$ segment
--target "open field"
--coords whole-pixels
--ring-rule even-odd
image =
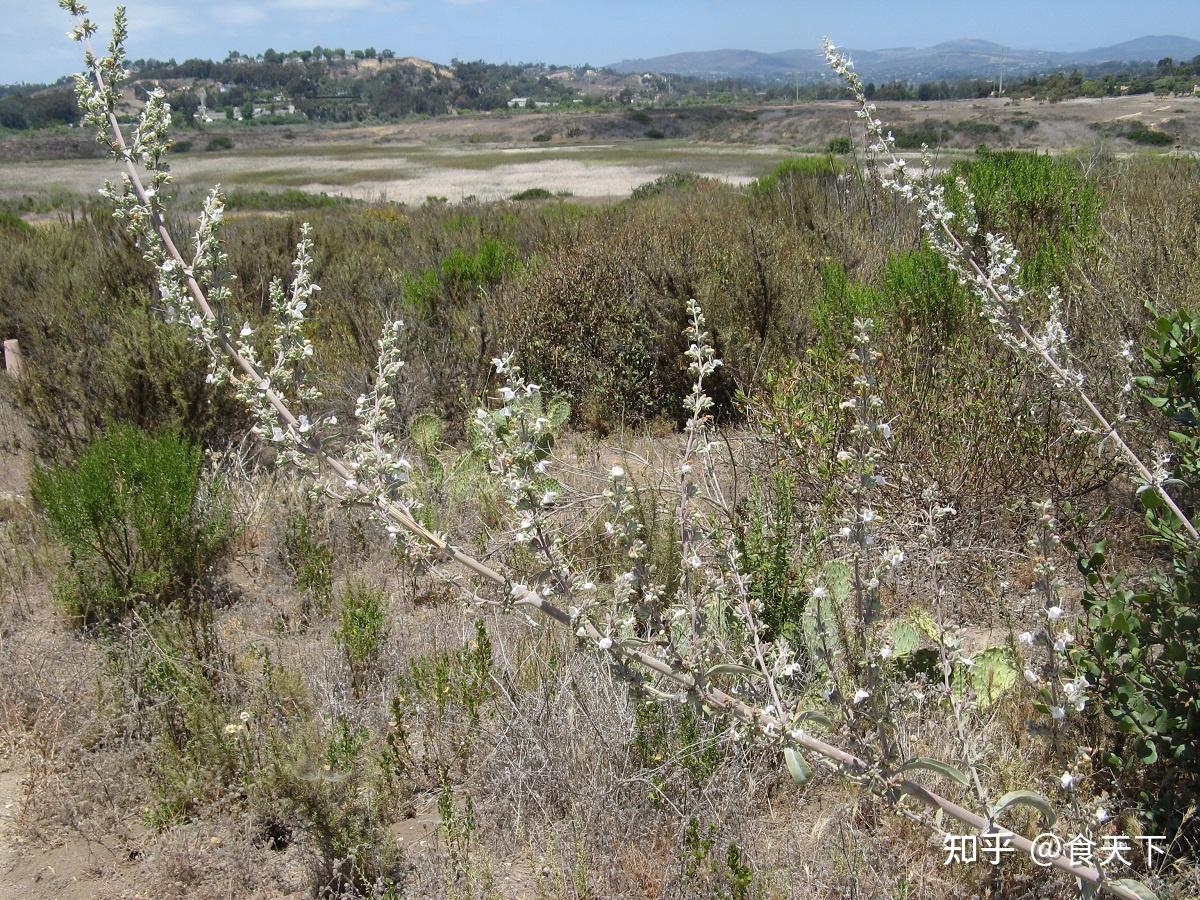
[[[691,171],[739,185],[763,175],[788,156],[822,151],[831,138],[845,134],[852,117],[845,103],[830,102],[788,107],[645,110],[632,117],[629,113],[542,114],[447,117],[363,128],[267,127],[181,135],[193,144],[191,152],[174,155],[172,166],[183,188],[212,185],[294,188],[372,200],[418,203],[433,195],[456,202],[468,197],[495,201],[535,186],[591,200],[625,197],[632,188],[670,172]],[[1057,151],[1098,146],[1102,138],[1095,126],[1137,122],[1178,133],[1183,149],[1194,149],[1200,132],[1200,99],[1140,97],[1034,104],[995,100],[924,103],[880,102],[881,112],[898,131],[933,120],[946,131],[943,159],[986,142],[994,146]],[[98,171],[90,145],[73,135],[0,140],[0,151],[8,161],[0,167],[0,200],[61,193],[88,195],[96,188]],[[204,144],[216,134],[229,134],[235,145],[231,151],[203,152]],[[1118,153],[1137,152],[1137,146],[1109,138],[1110,149]],[[649,129],[665,137],[646,139]]]

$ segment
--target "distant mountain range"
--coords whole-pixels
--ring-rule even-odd
[[[861,75],[875,81],[895,79],[915,81],[995,75],[1002,68],[1008,74],[1027,74],[1077,66],[1097,66],[1109,63],[1156,61],[1165,57],[1188,61],[1200,53],[1200,40],[1174,35],[1141,37],[1115,45],[1074,52],[1015,49],[985,40],[963,39],[944,42],[929,48],[900,48],[848,51]],[[772,80],[794,79],[811,80],[823,77],[827,71],[822,53],[815,49],[800,49],[771,53],[734,49],[727,49],[624,60],[609,67],[621,73],[661,73],[704,77],[719,76]]]

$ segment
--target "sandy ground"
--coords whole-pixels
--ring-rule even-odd
[[[536,147],[494,149],[477,154],[448,149],[431,164],[429,150],[410,153],[399,147],[386,155],[363,157],[352,147],[344,155],[333,152],[309,157],[300,147],[294,154],[181,156],[173,162],[173,171],[179,185],[203,187],[218,183],[231,188],[290,187],[363,199],[418,203],[433,195],[456,201],[472,195],[482,200],[502,199],[529,188],[540,187],[554,192],[567,191],[579,198],[626,197],[632,189],[671,171],[693,171],[739,185],[749,182],[789,154],[782,148],[729,147],[716,151],[668,152],[653,144],[645,148],[641,162],[636,146],[620,153],[630,162],[611,163],[585,157],[610,148],[582,147],[544,149]],[[61,190],[85,195],[94,192],[106,177],[112,178],[116,171],[112,163],[92,159],[11,163],[0,166],[0,196],[22,196],[38,190]],[[480,166],[479,157],[500,164]],[[467,165],[454,165],[461,158]]]

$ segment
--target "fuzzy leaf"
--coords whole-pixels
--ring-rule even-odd
[[[965,786],[969,783],[967,776],[958,769],[944,762],[926,757],[917,757],[907,761],[900,766],[897,771],[903,773],[918,769],[923,769],[935,772],[960,783]]]
[[[1043,796],[1034,792],[1025,790],[1020,790],[1007,793],[991,808],[990,817],[993,821],[997,820],[1000,814],[1010,807],[1021,805],[1030,806],[1038,810],[1047,828],[1052,827],[1057,819],[1057,814],[1047,799]]]
[[[790,747],[784,750],[785,761],[789,772],[796,784],[803,787],[813,778],[813,769],[800,752]]]

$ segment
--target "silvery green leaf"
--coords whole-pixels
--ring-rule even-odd
[[[784,750],[786,765],[791,776],[798,786],[804,786],[812,779],[813,769],[800,752],[793,748],[789,747]]]
[[[1017,790],[1006,794],[991,808],[990,817],[994,822],[1002,812],[1011,807],[1021,805],[1030,806],[1038,810],[1047,828],[1052,827],[1057,819],[1057,814],[1047,799],[1043,796],[1034,792],[1025,790]]]
[[[965,786],[969,783],[967,776],[958,769],[944,762],[926,757],[917,757],[907,761],[898,768],[898,772],[903,773],[918,769],[923,769],[935,772],[960,783]]]

